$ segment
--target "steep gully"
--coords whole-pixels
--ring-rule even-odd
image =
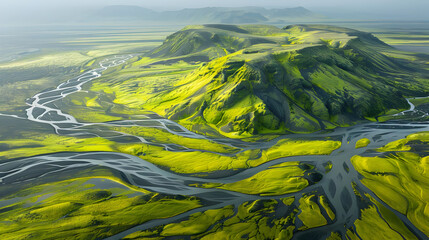
[[[20,159],[11,159],[0,163],[0,184],[10,184],[27,181],[72,169],[83,169],[96,166],[102,166],[122,173],[126,181],[136,186],[159,193],[195,196],[208,200],[215,204],[193,210],[171,218],[151,221],[128,230],[107,239],[119,239],[133,232],[178,220],[196,212],[217,208],[233,204],[237,206],[244,202],[259,199],[269,199],[274,197],[264,197],[244,194],[218,189],[204,189],[187,186],[192,182],[197,183],[211,182],[228,183],[237,181],[247,178],[276,164],[291,161],[298,161],[314,165],[319,173],[323,174],[323,179],[299,192],[275,197],[276,198],[295,196],[296,201],[305,193],[315,192],[326,195],[336,214],[336,219],[327,226],[312,229],[295,234],[294,239],[307,239],[311,236],[323,236],[332,231],[339,231],[345,234],[345,227],[351,227],[359,215],[359,208],[352,184],[356,183],[359,189],[369,194],[380,202],[383,202],[359,181],[359,175],[350,162],[352,156],[364,153],[367,149],[374,149],[418,131],[429,131],[429,125],[424,122],[392,121],[388,123],[368,123],[346,128],[338,128],[332,131],[305,135],[304,138],[317,138],[330,137],[342,140],[342,147],[328,156],[297,156],[278,159],[259,166],[214,179],[180,175],[162,169],[138,157],[120,153],[105,152],[59,153]],[[55,103],[70,94],[80,91],[83,84],[100,77],[104,70],[123,64],[133,56],[126,56],[116,56],[99,62],[100,67],[86,72],[61,84],[54,89],[38,93],[26,103],[30,106],[26,111],[26,119],[30,121],[48,124],[52,126],[57,134],[70,136],[91,135],[114,140],[119,140],[123,138],[132,139],[136,142],[161,146],[168,151],[198,151],[175,144],[152,142],[141,137],[110,130],[99,129],[108,126],[140,126],[163,129],[173,134],[189,138],[202,139],[209,138],[192,132],[172,121],[161,117],[154,113],[136,116],[136,119],[101,123],[80,123],[72,116],[61,111]],[[263,143],[249,143],[232,139],[209,139],[216,142],[245,150],[261,148],[267,148],[275,144],[278,139]],[[387,208],[391,210],[421,239],[427,238],[423,233],[413,226],[407,218],[383,203]],[[360,149],[354,149],[355,142],[362,138],[371,139],[371,143],[368,147]],[[407,114],[411,113],[426,116],[426,112],[416,111],[414,105],[409,101],[411,108],[400,114]],[[332,162],[333,166],[331,171],[325,174],[325,165],[328,161]],[[284,137],[291,138],[303,138],[303,135],[293,134]],[[3,117],[22,118],[14,115],[0,114]],[[0,201],[0,206],[6,205],[10,201]],[[297,218],[297,225],[301,224]]]

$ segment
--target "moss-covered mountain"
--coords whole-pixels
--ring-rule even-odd
[[[168,37],[162,45],[150,53],[151,58],[169,59],[161,63],[170,63],[181,60],[188,61],[208,61],[201,67],[174,84],[168,91],[158,93],[146,101],[144,106],[172,119],[198,130],[198,125],[208,125],[229,136],[245,136],[264,133],[309,132],[339,126],[349,125],[366,118],[372,118],[409,107],[404,96],[425,95],[429,88],[427,73],[415,62],[411,64],[408,60],[398,58],[400,53],[370,34],[350,29],[329,26],[309,25],[288,26],[282,29],[271,26],[260,26],[207,25],[203,26],[190,26]]]

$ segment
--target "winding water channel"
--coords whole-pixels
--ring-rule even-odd
[[[351,156],[361,154],[374,155],[379,154],[366,150],[381,147],[390,142],[420,131],[429,131],[429,124],[423,122],[391,121],[387,123],[368,123],[346,128],[338,128],[329,132],[323,132],[305,135],[293,134],[283,138],[317,138],[330,137],[342,140],[342,147],[328,156],[300,156],[281,158],[256,167],[238,172],[232,172],[228,175],[214,179],[180,175],[162,169],[138,157],[121,153],[105,152],[59,153],[19,159],[13,159],[0,162],[0,179],[2,184],[8,184],[23,181],[29,181],[53,174],[76,168],[82,169],[96,166],[100,166],[120,172],[129,183],[148,190],[161,193],[194,196],[214,202],[211,206],[202,207],[171,218],[151,221],[123,232],[107,239],[119,239],[136,231],[175,221],[196,212],[217,208],[233,204],[237,206],[245,201],[274,198],[249,195],[225,190],[190,187],[189,183],[200,183],[209,182],[230,183],[247,178],[276,164],[291,161],[298,161],[311,164],[316,166],[316,171],[324,174],[322,180],[306,188],[300,192],[279,196],[275,198],[294,196],[299,199],[303,193],[315,191],[326,196],[336,211],[336,220],[329,225],[297,233],[294,239],[307,239],[311,236],[322,235],[332,231],[339,231],[345,234],[345,226],[350,228],[359,215],[359,209],[352,182],[356,183],[360,189],[368,193],[380,202],[383,202],[359,181],[359,176],[350,161]],[[206,139],[207,137],[191,132],[174,122],[154,114],[137,115],[135,120],[125,120],[102,123],[80,123],[72,116],[63,112],[56,107],[56,102],[73,93],[80,91],[83,84],[100,77],[106,69],[123,64],[133,56],[114,56],[100,62],[100,67],[86,72],[61,84],[54,89],[37,94],[27,101],[26,120],[51,125],[57,134],[70,136],[91,135],[116,140],[123,138],[133,138],[137,142],[161,146],[168,151],[197,151],[175,144],[169,144],[153,142],[143,138],[111,130],[95,131],[99,128],[107,126],[140,126],[164,129],[170,133],[190,138]],[[216,142],[229,145],[243,150],[261,148],[267,148],[275,144],[279,139],[262,143],[247,143],[239,140],[227,139],[209,139]],[[387,208],[391,210],[421,239],[428,239],[425,235],[411,224],[406,217],[384,204]],[[355,142],[363,137],[372,140],[367,148],[355,149]],[[324,175],[325,165],[330,160],[333,164],[332,170]],[[414,105],[410,102],[411,108],[401,114],[407,114],[416,112]],[[0,114],[4,117],[21,118],[13,115]],[[419,115],[428,115],[422,111]]]

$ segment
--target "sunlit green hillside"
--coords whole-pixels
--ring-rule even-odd
[[[350,125],[364,119],[373,119],[378,116],[403,110],[409,107],[404,96],[423,96],[428,89],[429,74],[415,62],[411,62],[410,56],[394,49],[368,33],[345,28],[319,25],[303,25],[289,26],[282,29],[273,26],[253,25],[217,25],[189,26],[167,38],[163,44],[136,62],[123,69],[116,69],[110,77],[93,85],[91,90],[110,92],[115,95],[114,103],[150,110],[179,122],[194,131],[206,133],[213,130],[229,137],[245,137],[262,134],[297,132],[308,132]]]

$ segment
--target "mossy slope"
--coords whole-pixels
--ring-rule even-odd
[[[385,53],[394,50],[370,34],[354,30],[329,26],[309,25],[290,26],[283,29],[270,26],[258,26],[207,25],[203,26],[190,26],[168,37],[162,46],[152,51],[149,57],[168,58],[164,63],[179,61],[210,61],[175,83],[173,87],[148,98],[143,106],[149,110],[153,110],[190,128],[206,125],[210,126],[228,137],[243,137],[266,133],[309,132],[349,125],[366,118],[373,118],[386,113],[392,109],[401,110],[409,107],[403,95],[421,95],[428,90],[427,73],[406,62],[388,57]]]

